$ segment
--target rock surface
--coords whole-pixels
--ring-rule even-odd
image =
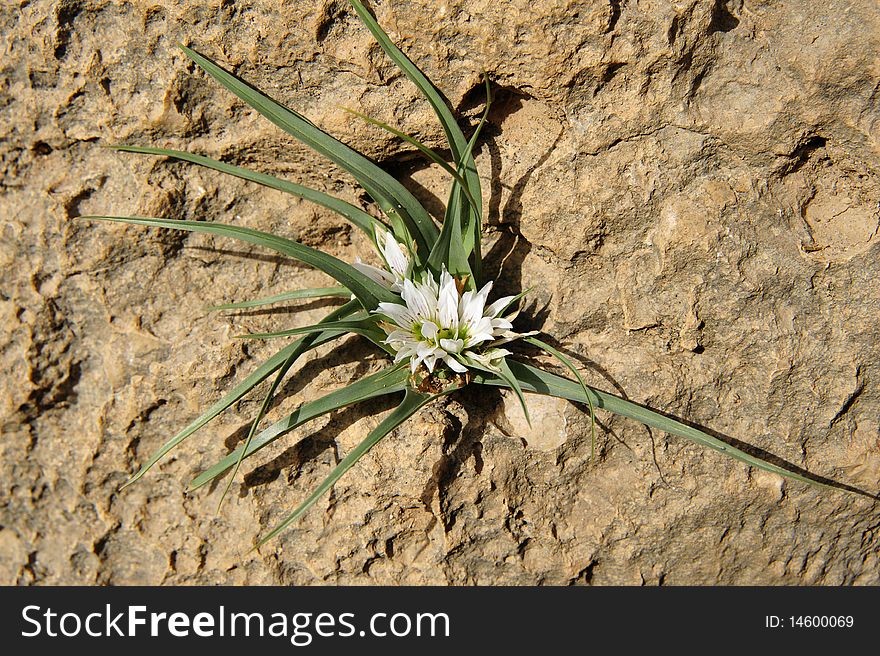
[[[505,398],[492,390],[455,397],[429,408],[380,444],[295,526],[258,553],[247,553],[254,540],[290,510],[391,406],[381,401],[319,419],[246,465],[220,515],[214,513],[221,489],[183,492],[190,478],[241,440],[258,401],[247,399],[183,444],[141,481],[120,492],[120,485],[156,448],[271,353],[271,345],[242,345],[233,335],[315,321],[327,311],[323,301],[240,315],[209,314],[203,307],[327,283],[322,274],[227,240],[74,220],[78,215],[104,213],[223,220],[288,235],[350,260],[369,246],[334,215],[290,197],[190,166],[106,150],[122,142],[183,148],[293,179],[362,204],[367,200],[351,179],[293,141],[193,68],[174,44],[192,44],[395,171],[434,208],[447,182],[407,147],[341,110],[352,106],[439,146],[442,137],[426,103],[382,54],[343,0],[181,3],[23,0],[0,7],[4,54],[0,83],[0,262],[2,266],[0,374],[0,584],[880,584],[880,505],[860,496],[785,482],[694,445],[600,413],[599,458],[591,462],[589,420],[581,407],[541,403],[547,435],[530,435]],[[874,0],[640,0],[373,1],[379,20],[472,126],[482,107],[481,67],[496,84],[497,99],[478,157],[488,210],[486,235],[502,292],[534,287],[530,324],[555,336],[582,364],[590,382],[766,450],[798,467],[877,493],[880,476],[880,9]],[[354,338],[306,357],[273,415],[382,366],[376,354]]]

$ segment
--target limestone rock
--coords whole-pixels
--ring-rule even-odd
[[[228,221],[289,235],[351,261],[369,245],[334,215],[281,194],[185,165],[103,149],[123,142],[183,148],[296,180],[361,204],[366,198],[352,180],[262,119],[188,64],[174,43],[190,43],[398,173],[433,208],[446,196],[446,179],[403,143],[355,119],[341,107],[357,108],[439,147],[443,135],[417,92],[394,68],[342,0],[110,3],[97,0],[36,0],[0,6],[0,30],[6,48],[0,80],[0,316],[4,337],[0,351],[0,582],[10,584],[334,584],[879,584],[880,507],[869,499],[783,481],[691,444],[599,412],[599,458],[591,462],[589,421],[584,409],[549,402],[548,433],[526,436],[520,421],[497,427],[510,403],[494,390],[458,395],[427,409],[378,446],[296,525],[258,553],[247,553],[254,540],[288,512],[392,406],[384,400],[334,414],[300,429],[247,464],[220,516],[214,514],[220,489],[184,490],[192,476],[227,453],[241,438],[258,401],[246,399],[183,444],[135,486],[119,487],[155,449],[272,352],[272,344],[242,345],[232,335],[314,321],[327,309],[322,303],[302,303],[293,310],[218,316],[204,307],[328,282],[319,272],[221,239],[75,220],[82,213],[135,214]],[[703,0],[622,2],[618,0],[374,0],[378,18],[472,126],[482,107],[480,70],[490,73],[497,97],[477,159],[485,184],[487,250],[502,293],[535,287],[524,323],[553,335],[582,366],[589,383],[720,432],[813,472],[877,493],[880,476],[880,238],[880,9],[874,0]],[[380,367],[380,357],[354,338],[306,357],[272,416]]]

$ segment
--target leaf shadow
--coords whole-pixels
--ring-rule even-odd
[[[219,256],[227,256],[274,264],[276,267],[289,267],[299,269],[310,269],[312,268],[292,258],[281,255],[272,255],[259,252],[253,252],[245,250],[230,249],[202,246],[186,246],[185,251],[199,251]]]
[[[336,440],[339,434],[365,417],[377,414],[395,407],[394,399],[389,395],[353,405],[329,414],[329,421],[324,427],[307,435],[269,461],[256,467],[245,475],[240,496],[246,496],[248,490],[276,481],[284,469],[295,468],[288,477],[288,483],[292,483],[297,477],[298,471],[304,464],[316,458],[328,448],[332,448],[334,452],[335,466],[340,460]]]
[[[850,492],[880,502],[880,494],[875,494],[854,486],[811,472],[764,449],[753,445],[693,421],[680,418],[668,413],[651,408],[654,412],[706,433],[754,457],[759,458],[772,464],[809,479],[817,483],[840,490]],[[638,404],[644,407],[649,408],[642,404]]]
[[[292,304],[292,306],[256,308],[252,309],[241,309],[217,310],[222,316],[229,317],[248,317],[282,315],[289,315],[312,310],[331,307],[338,307],[345,302],[345,298],[333,297],[319,298],[304,302],[296,300],[281,301],[278,303]]]
[[[766,450],[743,441],[729,435],[692,421],[629,399],[620,384],[615,381],[614,386],[620,393],[621,397],[634,404],[670,419],[705,433],[747,454],[798,475],[825,486],[857,494],[880,502],[880,495],[811,472]],[[654,435],[651,427],[642,424],[647,430],[652,442],[652,454],[654,458],[655,466],[659,467],[656,458]],[[564,353],[581,360],[583,359],[568,349]],[[601,401],[596,407],[602,409]],[[613,379],[605,372],[608,378]],[[582,408],[585,404],[579,404]]]
[[[371,356],[375,355],[368,342],[356,336],[352,336],[347,340],[339,344],[324,356],[315,359],[308,362],[290,376],[276,391],[272,402],[267,410],[263,425],[271,424],[270,413],[285,401],[301,391],[324,371],[347,364],[357,364],[349,377],[354,378],[364,375],[370,368],[370,363],[376,361]],[[229,453],[246,440],[253,419],[245,422],[223,440]],[[258,395],[253,403],[260,403],[263,398]]]

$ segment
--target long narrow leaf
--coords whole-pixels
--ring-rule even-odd
[[[460,186],[470,202],[476,204],[472,196],[466,182],[461,176],[458,171],[447,162],[436,152],[415,138],[383,122],[350,108],[343,107],[344,110],[363,120],[392,134],[403,140],[416,148],[430,160],[445,170]]]
[[[375,318],[369,318],[322,323],[275,332],[265,333],[252,333],[235,336],[244,339],[269,339],[321,332],[335,332],[341,334],[350,332],[375,338],[382,338],[386,334],[377,326]]]
[[[225,395],[206,410],[194,420],[171,438],[161,447],[151,455],[149,459],[122,487],[126,487],[139,479],[145,474],[167,453],[240,399],[281,367],[291,354],[301,346],[304,340],[297,340],[277,352]],[[312,349],[339,337],[337,333],[331,334],[320,334],[311,344]],[[347,304],[334,313],[335,317],[342,317],[352,309]]]
[[[460,177],[456,175],[451,188],[443,225],[437,241],[428,259],[428,264],[435,272],[439,272],[441,266],[445,266],[460,279],[466,280],[468,288],[475,289],[482,285],[481,224],[481,215],[468,211],[468,207],[478,207]],[[487,118],[491,102],[491,91],[486,77],[487,93],[486,106],[483,115],[462,156],[463,163],[471,154]],[[471,206],[463,202],[462,191],[467,195]]]
[[[296,112],[280,104],[248,83],[240,79],[200,53],[181,45],[185,54],[222,85],[279,127],[329,159],[353,175],[393,221],[396,217],[405,224],[418,246],[417,253],[418,257],[426,257],[438,235],[437,229],[424,207],[416,199],[399,181],[362,155],[318,128],[310,121]]]
[[[163,156],[192,163],[243,179],[299,197],[334,211],[371,236],[378,220],[356,206],[322,192],[266,174],[256,172],[206,157],[181,151],[157,148],[125,145],[112,147],[116,150],[133,153]]]
[[[754,467],[809,484],[837,489],[833,486],[804,476],[751,455],[727,443],[704,432],[632,402],[590,387],[587,396],[578,383],[525,364],[510,360],[510,367],[522,388],[526,390],[579,402],[587,402],[587,397],[591,396],[596,406],[613,413],[633,419],[646,425],[689,440],[723,453]],[[496,386],[508,386],[504,380],[498,377],[486,376],[477,376],[473,382]]]
[[[464,248],[461,217],[459,212],[449,209],[454,206],[454,202],[451,198],[440,234],[428,259],[427,263],[430,269],[437,275],[444,267],[454,276],[460,280],[464,281],[467,288],[473,290],[479,282],[475,277],[470,265],[468,252]],[[456,196],[455,189],[461,189],[455,181],[452,196]]]
[[[506,357],[499,360],[499,375],[504,382],[513,390],[521,404],[527,423],[531,427],[530,417],[526,401],[524,397],[522,388],[517,377],[511,370]]]
[[[325,272],[351,291],[367,309],[373,309],[382,301],[392,302],[396,299],[395,295],[347,263],[332,256],[289,239],[243,227],[206,222],[137,217],[86,216],[80,218],[168,228],[187,231],[213,234],[232,238],[268,248],[301,261]]]
[[[464,136],[444,96],[427,77],[397,46],[384,31],[360,0],[350,0],[357,13],[387,55],[414,84],[426,98],[434,111],[444,131],[454,160],[465,179],[468,198],[472,199],[473,206],[462,197],[462,189],[454,183],[450,196],[445,222],[452,216],[458,217],[458,224],[464,234],[464,253],[473,254],[472,281],[477,287],[482,284],[482,268],[480,248],[480,237],[482,211],[481,184],[472,153],[473,146],[468,147],[468,141]],[[456,264],[453,268],[464,269],[461,265]],[[486,77],[487,90],[489,85]]]
[[[416,86],[426,98],[437,116],[444,131],[455,161],[460,162],[471,193],[477,205],[474,209],[478,216],[482,216],[480,181],[472,155],[464,156],[467,146],[467,142],[445,98],[427,77],[393,42],[360,0],[350,0],[351,4],[386,54]]]
[[[386,417],[360,444],[347,454],[317,488],[303,501],[299,507],[257,543],[256,548],[261,546],[281,532],[300,517],[349,470],[352,466],[383,438],[435,397],[426,395],[407,389],[404,398],[399,406]]]
[[[462,212],[464,239],[463,249],[472,256],[472,269],[476,278],[476,286],[480,287],[483,283],[482,276],[482,262],[481,241],[482,217],[480,213],[476,211],[469,214]],[[478,125],[468,143],[466,154],[459,166],[463,166],[465,162],[472,159],[472,153],[483,128],[487,120],[492,102],[491,86],[488,75],[483,71],[486,91],[486,100],[484,112]],[[478,184],[476,190],[471,193],[480,193]],[[454,200],[460,203],[460,197]]]
[[[254,437],[247,449],[241,446],[214,465],[197,476],[190,484],[187,491],[192,491],[210,482],[230,469],[242,454],[246,458],[298,427],[319,416],[355,403],[404,390],[407,384],[409,373],[404,362],[351,383],[314,401],[305,403],[287,416],[268,427]]]
[[[335,287],[302,289],[286,292],[272,296],[248,301],[211,306],[206,309],[209,311],[221,311],[246,309],[295,300],[318,298],[347,298],[351,296],[351,292],[346,287],[339,286]]]
[[[317,329],[311,331],[299,341],[298,347],[290,353],[279,369],[260,407],[257,415],[251,425],[242,453],[236,462],[234,469],[218,504],[218,513],[240,467],[241,461],[256,432],[259,425],[272,402],[276,392],[287,372],[303,354],[309,350],[321,331]],[[334,323],[337,316],[347,314],[356,307],[356,302],[352,300],[344,306],[326,316],[318,325],[324,324],[329,326]]]

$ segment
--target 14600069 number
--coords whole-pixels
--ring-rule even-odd
[[[854,620],[852,616],[790,616],[790,626],[801,628],[850,628],[854,625]]]

